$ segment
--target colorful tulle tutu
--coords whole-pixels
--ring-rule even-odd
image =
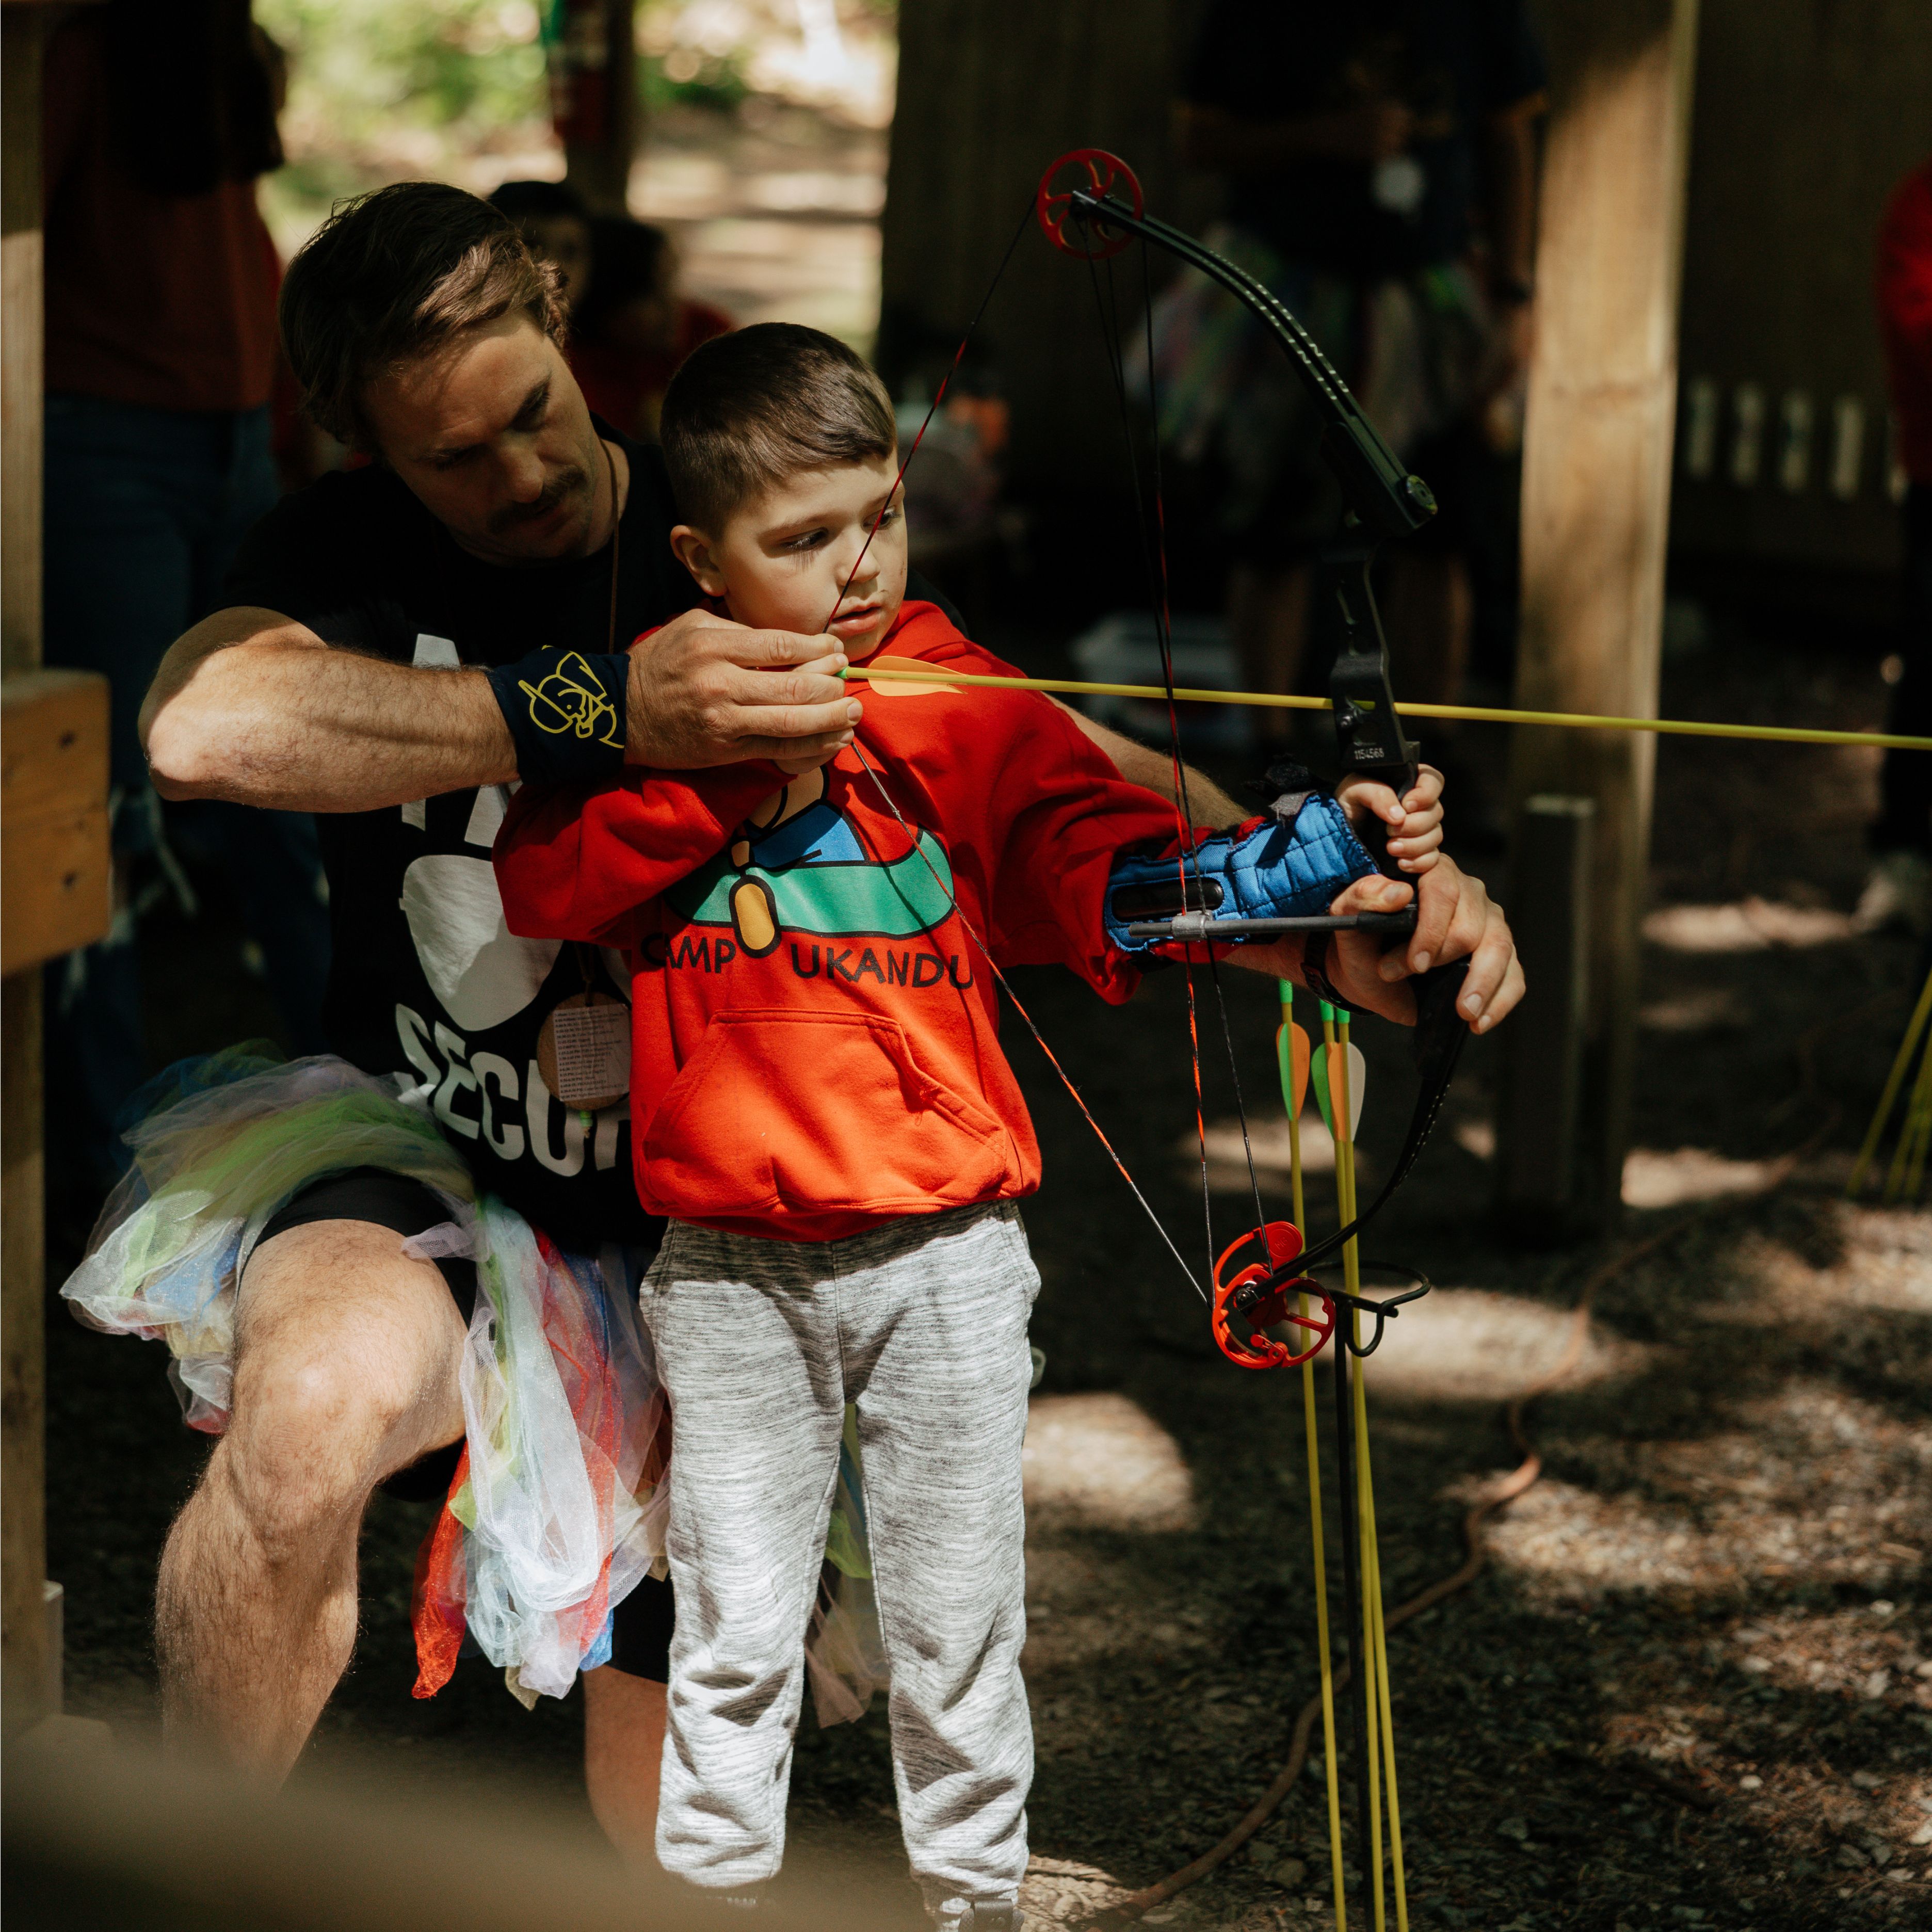
[[[390,1087],[334,1056],[280,1062],[264,1051],[243,1048],[177,1064],[149,1088],[150,1111],[124,1136],[133,1164],[105,1205],[83,1261],[61,1292],[88,1326],[166,1342],[172,1381],[190,1426],[222,1433],[231,1403],[236,1288],[263,1227],[297,1192],[331,1174],[373,1166],[416,1178],[448,1209],[448,1220],[401,1243],[402,1251],[426,1260],[466,1257],[476,1264],[478,1294],[458,1370],[466,1440],[448,1496],[418,1558],[412,1610],[422,1697],[447,1682],[466,1640],[475,1642],[524,1702],[567,1693],[578,1672],[608,1660],[611,1611],[646,1574],[663,1575],[670,1419],[635,1299],[645,1253],[610,1246],[594,1258],[562,1252],[512,1209],[476,1192],[467,1170],[424,1112],[401,1101]],[[860,1715],[885,1675],[873,1607],[856,1440],[848,1424],[820,1598],[807,1642],[816,1706],[825,1724]]]

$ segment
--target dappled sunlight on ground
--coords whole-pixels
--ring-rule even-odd
[[[1753,897],[1730,904],[1672,905],[1654,910],[1642,922],[1643,938],[1652,944],[1670,951],[1688,953],[1720,953],[1765,950],[1775,946],[1801,949],[1846,942],[1858,936],[1858,928],[1850,914],[1826,908],[1784,904]]]
[[[1192,1528],[1197,1520],[1192,1477],[1172,1438],[1130,1398],[1112,1392],[1036,1397],[1031,1406],[1023,1460],[1029,1525],[1036,1529],[1072,1527],[1127,1529],[1154,1532]]]
[[[1547,1304],[1480,1289],[1438,1288],[1426,1297],[1402,1309],[1388,1325],[1382,1346],[1366,1360],[1366,1370],[1372,1395],[1406,1402],[1499,1402],[1539,1382],[1558,1365],[1573,1328],[1568,1312]],[[1658,1351],[1593,1327],[1575,1367],[1564,1379],[1566,1390],[1639,1371]]]
[[[1746,1194],[1762,1191],[1778,1175],[1778,1162],[1728,1160],[1707,1149],[1686,1148],[1669,1152],[1642,1148],[1633,1149],[1625,1159],[1622,1186],[1622,1200],[1627,1207],[1654,1210],[1730,1194]]]
[[[1523,1576],[1532,1602],[1592,1601],[1608,1591],[1649,1592],[1673,1588],[1727,1601],[1764,1585],[1841,1584],[1876,1591],[1910,1586],[1922,1575],[1929,1529],[1925,1500],[1932,1478],[1932,1425],[1906,1423],[1822,1382],[1793,1379],[1770,1397],[1742,1405],[1725,1419],[1736,1425],[1690,1440],[1634,1442],[1618,1437],[1551,1437],[1550,1460],[1557,1468],[1498,1520],[1490,1540],[1496,1561]]]

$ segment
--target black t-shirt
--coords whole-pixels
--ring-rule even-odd
[[[1180,88],[1184,99],[1262,124],[1294,119],[1379,98],[1402,101],[1417,117],[1417,135],[1396,166],[1324,158],[1300,159],[1274,172],[1242,175],[1232,184],[1228,215],[1288,257],[1363,275],[1402,274],[1454,260],[1466,248],[1479,185],[1476,134],[1484,119],[1535,96],[1546,84],[1543,56],[1520,0],[1360,0],[1342,8],[1303,0],[1211,0]]]
[[[370,812],[318,817],[330,894],[333,956],[324,1018],[336,1050],[370,1074],[404,1073],[484,1187],[568,1248],[654,1240],[657,1226],[638,1204],[632,1175],[628,1102],[621,1101],[586,1120],[548,1094],[538,1067],[536,1044],[542,1021],[564,996],[592,987],[628,998],[620,960],[590,949],[508,934],[490,856],[508,791],[494,785]],[[392,472],[374,466],[329,476],[285,500],[251,532],[224,587],[225,604],[264,606],[306,625],[328,643],[400,662],[495,667],[548,644],[603,652],[609,634],[610,548],[562,563],[517,568],[488,565],[466,554]],[[665,541],[675,517],[660,452],[599,428],[629,458],[630,488],[622,520],[616,647],[694,603],[694,588]]]

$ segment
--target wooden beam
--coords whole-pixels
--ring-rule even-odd
[[[1676,326],[1696,0],[1640,0],[1609,8],[1590,0],[1544,0],[1534,10],[1549,49],[1552,76],[1537,268],[1537,340],[1529,376],[1522,494],[1521,632],[1514,698],[1524,708],[1655,716],[1676,380]],[[1580,1192],[1592,1219],[1606,1225],[1618,1214],[1630,1099],[1654,752],[1654,740],[1518,728],[1512,737],[1511,792],[1516,805],[1540,792],[1582,793],[1596,801]]]
[[[108,820],[110,698],[107,680],[99,674],[66,668],[19,673],[0,681],[0,970],[9,976],[33,968],[105,935],[112,916],[112,872]]]
[[[11,1732],[50,1714],[58,1663],[50,1654],[45,1609],[44,1210],[40,982],[34,971],[0,982],[0,1714]],[[8,676],[38,667],[41,646],[42,277],[40,80],[46,14],[41,8],[0,7],[0,668]]]
[[[1589,902],[1595,802],[1587,797],[1543,793],[1525,800],[1514,832],[1510,916],[1526,980],[1535,990],[1504,1035],[1504,1070],[1497,1120],[1496,1207],[1504,1223],[1538,1238],[1568,1234],[1576,1213],[1576,1149],[1588,983]]]
[[[0,11],[0,478],[4,478],[4,516],[0,518],[0,668],[8,673],[40,664],[42,559],[43,290],[40,112],[42,54],[49,8],[8,3]]]

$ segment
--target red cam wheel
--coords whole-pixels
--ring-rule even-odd
[[[1211,1319],[1213,1336],[1221,1352],[1238,1366],[1258,1371],[1303,1364],[1319,1352],[1334,1333],[1334,1304],[1312,1279],[1286,1282],[1267,1292],[1250,1307],[1237,1310],[1234,1299],[1243,1288],[1284,1270],[1302,1252],[1302,1237],[1290,1222],[1276,1222],[1243,1234],[1226,1249],[1214,1266],[1215,1292]],[[1313,1340],[1300,1353],[1266,1334],[1268,1328],[1284,1322],[1307,1331]],[[1319,1315],[1305,1315],[1289,1306],[1290,1295],[1311,1295],[1321,1305]],[[1240,1265],[1237,1257],[1258,1244],[1268,1258]],[[1246,1337],[1236,1334],[1230,1322],[1238,1312],[1253,1330]]]
[[[1077,238],[1067,232],[1073,192],[1084,190],[1104,198],[1119,184],[1124,184],[1136,218],[1145,214],[1142,188],[1131,169],[1115,154],[1096,148],[1082,148],[1067,152],[1052,164],[1042,177],[1036,202],[1037,218],[1048,239],[1060,250],[1082,260],[1098,260],[1118,255],[1134,238],[1126,232],[1107,234],[1104,222],[1089,226],[1082,223]],[[1081,171],[1066,182],[1060,179],[1069,170]]]

